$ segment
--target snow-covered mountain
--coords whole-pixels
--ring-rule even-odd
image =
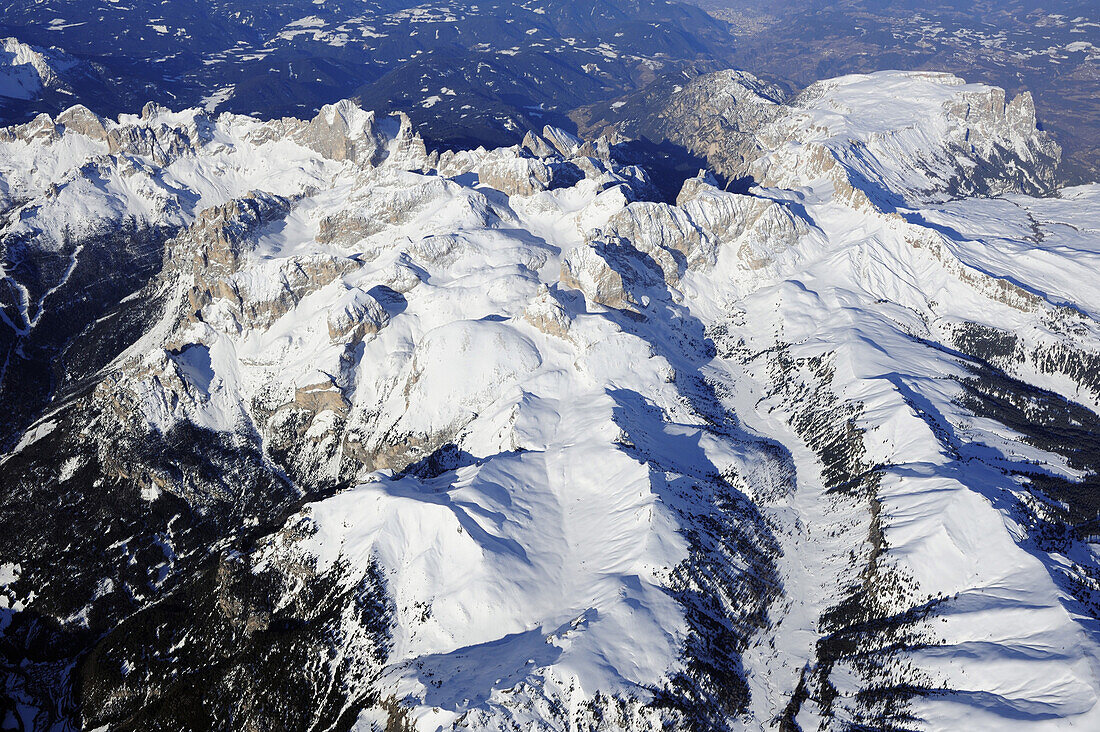
[[[1003,87],[1013,96],[1028,89],[1033,95],[1039,118],[1064,150],[1058,176],[1066,183],[1088,183],[1100,179],[1100,74],[1096,73],[1100,59],[1100,4],[1086,0],[927,0],[807,0],[795,3],[777,3],[766,0],[688,0],[728,23],[735,37],[738,67],[762,75],[773,75],[800,89],[824,78],[886,69],[949,71],[967,79]]]
[[[337,103],[306,122],[160,109],[107,121],[80,107],[0,132],[0,240],[5,454],[0,463],[0,640],[9,718],[26,728],[439,730],[1088,729],[1100,724],[1100,668],[1097,470],[1100,464],[1100,185],[1054,190],[1058,148],[1036,127],[1031,100],[941,74],[888,72],[822,81],[788,102],[743,73],[721,72],[676,90],[663,113],[643,119],[627,104],[589,141],[551,127],[511,148],[429,152],[408,120]],[[715,169],[740,182],[734,193],[706,171],[682,181],[674,201],[630,140],[631,126],[679,125]]]
[[[0,119],[13,120],[24,116],[32,110],[44,107],[63,109],[73,105],[78,96],[103,94],[104,84],[95,65],[71,56],[56,48],[47,48],[26,44],[13,37],[0,38]]]
[[[107,87],[86,82],[71,86],[76,97],[0,110],[0,122],[25,122],[41,111],[54,115],[79,102],[102,116],[134,111],[150,100],[175,107],[192,106],[264,117],[313,116],[323,104],[354,97],[369,109],[406,112],[429,141],[442,147],[511,144],[547,123],[566,124],[568,110],[642,87],[658,75],[701,65],[712,71],[732,63],[734,45],[727,27],[697,8],[666,0],[450,0],[428,3],[412,0],[160,0],[156,2],[102,2],[98,0],[9,0],[0,7],[0,37],[12,36],[29,45],[58,47],[100,68]]]
[[[76,63],[59,57],[50,58],[47,51],[24,44],[13,38],[7,38],[2,41],[0,52],[0,96],[20,100],[28,100],[36,98],[42,90],[58,83],[58,75],[54,65],[60,66],[62,71],[66,70]]]

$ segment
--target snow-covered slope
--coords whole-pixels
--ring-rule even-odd
[[[21,359],[47,314],[78,297],[81,268],[117,244],[103,233],[124,223],[163,244],[160,272],[65,341],[61,386],[1,462],[4,525],[2,642],[35,673],[8,671],[16,715],[80,714],[85,726],[372,729],[1087,729],[1100,723],[1096,471],[1100,466],[1100,324],[1090,263],[1100,256],[1095,185],[1034,199],[1055,156],[1022,101],[948,77],[892,73],[824,81],[793,103],[758,118],[755,188],[727,193],[705,172],[685,182],[675,203],[659,202],[646,170],[617,162],[612,138],[585,143],[551,127],[519,147],[428,154],[404,117],[379,117],[342,102],[304,123],[161,110],[104,122],[81,108],[5,131],[0,146],[8,361]],[[80,359],[113,343],[109,364],[81,371]],[[56,618],[50,641],[33,645],[36,617]],[[84,648],[71,672],[57,647]]]
[[[59,111],[72,106],[78,99],[96,97],[105,98],[113,93],[108,91],[103,69],[93,62],[74,57],[60,48],[35,45],[22,42],[18,37],[0,38],[0,119],[6,124],[33,118],[37,112],[44,110]]]
[[[909,202],[973,195],[995,195],[1015,190],[1037,193],[1050,191],[1060,151],[1056,143],[1036,128],[1035,108],[1029,92],[1007,102],[1003,89],[969,83],[949,74],[921,72],[884,72],[823,81],[810,86],[790,103],[790,112],[758,132],[765,154],[748,168],[761,184],[793,187],[811,182],[818,175],[832,176],[842,189],[847,182],[885,208]]]
[[[1003,89],[970,83],[947,73],[885,71],[817,82],[783,104],[781,91],[743,72],[725,71],[698,76],[682,84],[668,80],[656,89],[639,91],[607,106],[594,106],[578,116],[589,130],[671,140],[705,159],[715,170],[740,185],[748,183],[787,188],[812,187],[819,192],[830,188],[881,209],[966,196],[989,196],[1014,191],[1044,196],[1053,190],[1061,150],[1049,135],[1037,128],[1034,103],[1029,92],[1008,101]]]
[[[58,73],[63,73],[77,64],[76,60],[65,57],[63,54],[34,47],[20,42],[14,38],[4,38],[0,47],[0,96],[20,100],[30,100],[36,98],[44,88],[58,85],[60,81]]]

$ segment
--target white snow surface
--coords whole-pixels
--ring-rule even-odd
[[[295,272],[329,272],[266,319],[249,321],[227,297],[204,306],[202,321],[181,322],[175,309],[115,363],[152,430],[183,419],[226,432],[254,424],[256,403],[275,408],[322,393],[339,395],[311,412],[317,475],[334,475],[359,460],[354,487],[302,509],[313,533],[291,546],[272,539],[258,566],[306,555],[322,572],[340,564],[349,588],[375,563],[382,568],[394,612],[392,647],[379,687],[409,707],[417,729],[568,729],[595,694],[625,700],[623,729],[659,729],[672,713],[644,706],[684,664],[690,619],[671,578],[692,553],[688,535],[710,512],[696,501],[721,475],[775,537],[776,556],[715,554],[734,577],[773,565],[782,590],[741,652],[750,701],[731,727],[763,730],[781,715],[825,631],[820,618],[860,575],[848,558],[868,552],[867,505],[828,492],[821,461],[792,425],[798,409],[769,365],[773,351],[832,364],[826,389],[855,406],[869,463],[882,467],[878,498],[887,564],[908,582],[903,608],[946,597],[920,626],[926,643],[900,655],[941,692],[916,698],[911,712],[926,729],[1100,729],[1100,634],[1055,576],[1057,564],[1096,564],[1096,544],[1077,544],[1074,557],[1040,551],[1026,539],[1011,506],[1018,485],[1009,468],[1029,462],[1071,479],[1081,474],[1002,424],[973,416],[960,401],[966,361],[943,343],[961,322],[1008,330],[1030,349],[1060,345],[1100,353],[1100,184],[1065,190],[1056,198],[967,199],[888,212],[853,203],[799,163],[809,140],[843,151],[841,162],[905,192],[929,181],[897,161],[938,160],[959,133],[939,112],[976,91],[953,77],[889,73],[822,82],[815,98],[763,155],[772,183],[745,196],[720,191],[702,178],[687,182],[678,205],[627,203],[628,172],[590,164],[585,179],[569,187],[510,196],[479,181],[478,166],[487,155],[520,156],[518,148],[431,158],[401,157],[393,130],[385,134],[392,158],[376,165],[327,157],[272,125],[243,117],[163,112],[106,124],[200,130],[203,142],[165,165],[67,130],[57,140],[0,142],[0,194],[28,213],[12,227],[55,242],[130,215],[163,225],[188,226],[201,211],[258,190],[288,198],[289,214],[253,233],[231,280],[247,302],[274,308]],[[1011,375],[1097,410],[1099,395],[1071,377],[1022,361]],[[434,475],[402,471],[401,455],[417,456],[453,444],[460,464]],[[859,668],[832,670],[843,711],[859,689]],[[1013,130],[971,130],[977,144],[1016,144]],[[600,237],[642,220],[642,233],[617,249]],[[808,730],[825,714],[810,700],[797,719]],[[374,118],[352,118],[351,136],[377,134]],[[162,285],[184,300],[189,267]],[[771,445],[778,444],[794,469],[789,483]],[[26,434],[21,449],[51,429],[44,421]],[[34,327],[36,306],[28,303],[21,328]],[[358,729],[372,729],[377,712],[365,712]]]

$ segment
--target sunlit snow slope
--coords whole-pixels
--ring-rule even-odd
[[[378,117],[344,101],[307,122],[161,110],[104,122],[82,108],[0,132],[5,389],[20,389],[20,364],[39,351],[56,370],[0,461],[0,604],[9,716],[32,728],[77,721],[89,728],[605,730],[908,729],[1091,729],[1100,725],[1098,498],[1100,458],[1100,185],[1051,191],[1049,170],[1058,150],[1036,127],[1031,102],[945,75],[887,73],[825,81],[760,118],[749,194],[728,193],[705,171],[685,181],[675,202],[662,202],[646,170],[619,162],[613,138],[585,142],[552,127],[515,148],[428,153],[405,117]],[[73,305],[97,278],[94,263],[119,247],[118,231],[134,250],[135,271],[101,311]],[[86,318],[57,344],[40,333],[53,311]]]

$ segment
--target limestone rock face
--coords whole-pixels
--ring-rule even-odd
[[[251,234],[267,224],[285,215],[289,209],[289,200],[261,192],[249,192],[247,195],[201,212],[179,243],[182,250],[190,253],[195,273],[204,272],[209,268],[218,267],[231,272],[237,269],[242,256],[246,253]]]
[[[510,196],[515,195],[525,196],[549,189],[552,178],[551,166],[538,159],[499,153],[483,160],[477,170],[480,181],[486,185]]]
[[[1037,129],[1032,101],[1025,95],[1006,105],[1004,90],[980,85],[969,85],[953,75],[927,72],[883,72],[817,82],[790,102],[784,114],[758,131],[761,147],[766,151],[748,168],[752,177],[762,185],[792,187],[821,176],[830,179],[839,194],[854,202],[866,197],[869,206],[885,208],[955,195],[996,195],[1013,192],[1044,194],[1051,192],[1061,151],[1046,132]],[[892,97],[889,116],[871,116],[869,88]]]
[[[399,113],[379,119],[373,111],[366,111],[351,101],[346,100],[325,106],[309,124],[295,131],[295,139],[329,159],[337,161],[348,161],[364,166],[376,166],[388,161],[391,166],[409,169],[421,169],[427,164],[428,156],[423,141],[415,132],[407,115]]]
[[[630,204],[611,218],[604,229],[604,233],[630,241],[635,248],[652,258],[661,269],[667,282],[674,283],[678,281],[684,269],[698,266],[704,263],[712,263],[717,245],[717,240],[699,228],[689,215],[680,207],[662,203],[636,202]]]
[[[337,386],[330,378],[323,378],[319,381],[296,388],[294,394],[293,406],[308,413],[314,417],[326,411],[342,416],[347,414],[349,404]]]
[[[141,123],[113,126],[106,132],[110,152],[151,158],[157,165],[168,165],[184,155],[193,154],[197,148],[209,141],[209,120],[199,114],[180,126],[159,120],[158,109],[153,105],[147,105],[141,117]]]
[[[393,133],[386,162],[393,167],[406,170],[425,170],[431,167],[432,158],[428,155],[424,141],[415,130],[411,120],[406,114],[400,112],[390,118],[396,117],[398,124],[397,130]],[[392,130],[392,121],[388,127]]]
[[[477,170],[480,182],[507,195],[529,196],[542,191],[571,186],[584,177],[584,173],[573,163],[560,161],[549,161],[520,155],[517,149],[509,148],[495,151],[485,156],[478,165]]]
[[[97,141],[108,141],[108,136],[104,120],[82,105],[77,105],[61,113],[56,119],[56,123],[71,131]]]
[[[634,305],[634,300],[624,284],[623,277],[593,245],[576,248],[563,262],[560,277],[563,286],[580,290],[591,301],[611,308],[626,309]]]
[[[528,304],[523,313],[523,318],[530,324],[544,333],[563,339],[569,339],[569,329],[572,319],[566,307],[562,305],[549,289],[541,285],[539,291],[534,299]]]
[[[589,301],[612,309],[638,312],[650,303],[649,291],[664,292],[667,283],[659,262],[655,262],[652,256],[632,246],[627,240],[602,238],[573,249],[562,261],[560,280],[563,286],[581,291]]]
[[[441,177],[402,179],[391,180],[384,177],[365,176],[346,200],[346,204],[337,211],[327,213],[320,219],[318,239],[323,243],[341,246],[351,246],[391,229],[405,225],[429,214],[442,201],[447,201],[465,216],[488,225],[500,220],[502,215],[482,193],[462,189],[460,185]]]
[[[839,197],[854,205],[892,207],[933,195],[996,195],[1013,192],[1046,195],[1052,190],[1061,151],[1047,133],[1037,128],[1033,102],[1026,92],[1007,104],[1003,89],[967,83],[949,74],[926,72],[882,72],[817,82],[787,101],[781,91],[744,72],[724,71],[699,76],[624,98],[616,109],[588,120],[585,127],[591,135],[608,129],[627,136],[669,140],[707,161],[713,170],[742,187],[755,184],[788,188],[803,185],[813,177],[830,179]],[[879,105],[889,113],[875,112]]]
[[[334,341],[361,341],[367,336],[379,332],[389,320],[388,314],[382,305],[368,293],[357,287],[351,287],[335,304],[329,312],[327,319],[329,336]]]
[[[44,97],[63,98],[90,98],[85,84],[98,82],[94,65],[70,55],[58,48],[33,45],[25,43],[14,37],[0,38],[0,93],[8,99],[23,102],[40,100]]]
[[[28,143],[49,143],[60,139],[60,134],[52,118],[48,114],[42,113],[33,120],[24,124],[0,130],[0,141],[8,142],[17,140]]]
[[[537,134],[532,131],[528,131],[525,135],[524,139],[521,144],[521,148],[525,150],[535,157],[540,158],[549,157],[558,154],[557,149],[550,144],[545,138]]]
[[[384,154],[384,139],[376,131],[376,117],[373,111],[365,111],[352,102],[347,100],[323,107],[318,114],[297,136],[300,142],[327,158],[338,161],[350,161],[371,166],[380,162]]]
[[[5,64],[10,67],[5,70],[9,76],[13,77],[9,83],[12,88],[4,90],[6,94],[18,99],[29,99],[44,87],[54,86],[59,80],[57,73],[42,49],[20,42],[17,38],[8,37],[0,40],[0,50],[5,56]]]
[[[735,179],[744,176],[747,166],[763,151],[755,136],[756,131],[783,113],[780,103],[784,97],[782,91],[744,72],[724,71],[695,78],[671,97],[667,111],[662,112],[662,126],[670,138],[684,145],[692,152],[712,162],[715,170],[726,177]]]
[[[258,283],[251,277],[239,274],[228,281],[238,298],[229,298],[225,301],[231,303],[236,299],[237,309],[228,313],[232,320],[238,322],[243,330],[267,328],[292,311],[306,297],[337,281],[344,275],[356,271],[360,266],[355,260],[340,256],[305,255],[292,257],[263,272],[263,279]]]
[[[567,159],[579,153],[586,144],[584,140],[566,131],[559,128],[548,125],[542,130],[542,138],[561,156]]]
[[[781,104],[785,96],[782,90],[742,71],[727,70],[697,76],[687,81],[666,81],[621,100],[608,116],[590,120],[585,127],[590,135],[606,135],[657,140],[665,139],[706,160],[715,171],[728,178],[737,179],[747,174],[749,165],[763,151],[756,134],[765,125],[783,114],[785,109]]]
[[[290,209],[291,202],[285,198],[252,191],[247,196],[201,212],[196,221],[178,238],[170,243],[171,261],[183,263],[190,260],[187,318],[210,322],[235,331],[268,327],[295,307],[303,297],[324,287],[344,274],[357,268],[357,263],[345,257],[313,254],[292,257],[262,265],[255,276],[240,269],[254,247],[257,236],[266,226],[285,217]]]
[[[701,233],[701,241],[719,241],[728,247],[736,242],[739,259],[748,267],[757,269],[771,262],[774,254],[797,246],[798,241],[811,230],[808,223],[788,206],[773,200],[721,191],[703,177],[686,180],[676,203],[691,220]],[[716,258],[717,252],[712,248],[701,248],[697,255],[701,261],[714,261],[703,257],[704,253]]]

